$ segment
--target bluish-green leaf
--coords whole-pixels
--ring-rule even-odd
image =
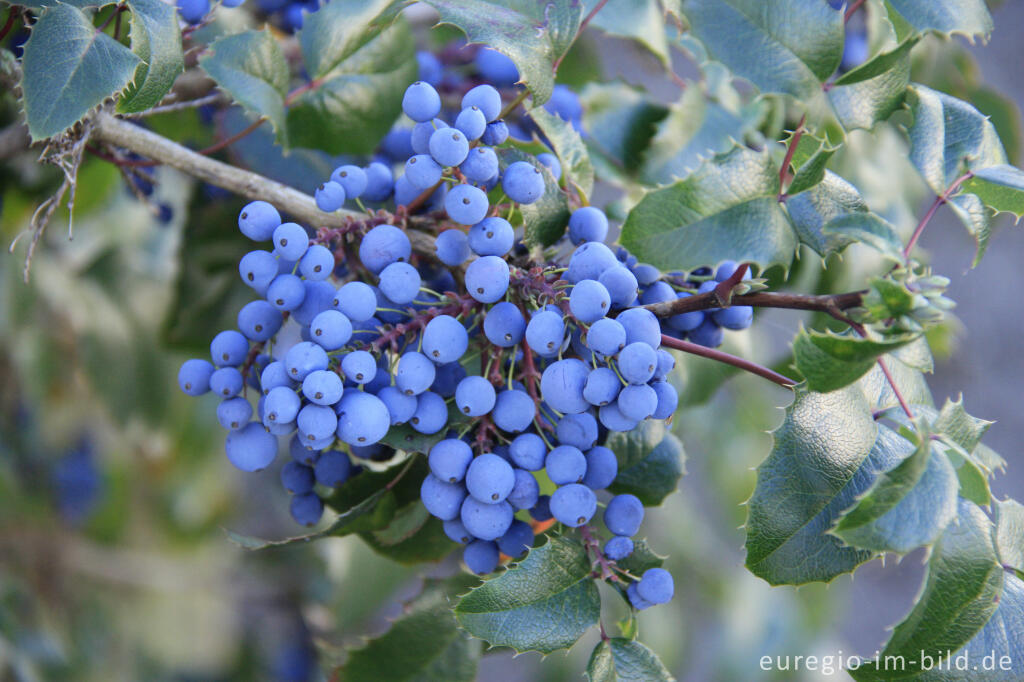
[[[764,93],[785,93],[800,99],[811,99],[819,93],[823,82],[834,73],[841,60],[844,40],[843,13],[830,7],[829,3],[817,0],[776,0],[768,4],[760,0],[684,0],[683,10],[694,34],[704,45],[712,57],[728,66],[735,75],[750,81]]]
[[[579,0],[559,0],[555,2],[543,2],[536,0],[508,0],[504,2],[463,0],[425,0],[439,12],[441,22],[454,25],[463,31],[470,42],[486,44],[509,56],[518,68],[521,80],[533,94],[534,104],[542,104],[550,98],[554,84],[554,66],[568,50],[574,39],[583,17],[583,3]]]
[[[820,392],[827,392],[841,388],[859,379],[874,366],[878,357],[914,341],[919,335],[903,335],[891,337],[866,338],[850,335],[839,335],[829,332],[823,333],[801,329],[794,342],[793,347],[796,367],[805,378],[809,389]]]
[[[624,638],[612,638],[601,642],[595,648],[591,655],[586,672],[589,682],[668,682],[675,679],[653,651],[638,641]]]
[[[996,527],[995,542],[1000,561],[1005,566],[1024,574],[1024,506],[1015,500],[1007,499],[1002,501],[998,501],[994,504]]]
[[[617,566],[635,576],[641,576],[645,571],[649,569],[663,566],[665,557],[659,555],[652,550],[645,539],[634,540],[634,547],[633,552],[624,559],[616,561]]]
[[[1018,221],[1024,214],[1024,171],[1004,164],[978,169],[961,187],[963,191],[974,195],[986,206],[994,211],[1012,213]]]
[[[278,43],[269,30],[265,29],[260,31],[248,31],[219,37],[211,46],[211,52],[200,58],[200,65],[221,88],[248,111],[267,118],[280,138],[287,142],[284,102],[289,83],[289,68]]]
[[[890,12],[896,11],[900,18],[919,32],[932,31],[948,34],[958,33],[972,38],[987,37],[993,27],[992,19],[983,0],[887,0],[887,7]]]
[[[131,49],[142,61],[136,69],[134,81],[118,101],[118,112],[140,112],[155,106],[172,87],[176,78],[184,70],[184,63],[178,14],[173,6],[158,0],[128,0],[131,17],[130,31]]]
[[[524,241],[530,245],[537,244],[548,246],[556,242],[566,231],[570,214],[568,199],[565,192],[559,187],[549,169],[538,161],[535,155],[524,152],[514,147],[503,147],[497,150],[500,166],[502,170],[512,163],[522,161],[529,163],[541,171],[545,182],[545,193],[535,202],[518,206],[524,220]]]
[[[668,432],[663,420],[648,419],[643,421],[634,429],[630,431],[616,431],[610,432],[605,445],[616,454],[619,471],[633,467],[646,459],[649,455],[665,438]]]
[[[395,512],[394,517],[387,525],[376,530],[359,532],[363,541],[377,553],[401,564],[410,565],[417,565],[442,559],[450,554],[457,547],[445,534],[440,520],[429,515],[419,500],[414,500]]]
[[[401,3],[390,0],[342,0],[326,4],[317,11],[306,15],[298,36],[307,73],[310,78],[322,78],[348,59],[380,33],[394,18]]]
[[[992,525],[980,508],[968,501],[960,500],[957,520],[949,525],[934,547],[928,563],[928,572],[922,592],[912,610],[895,629],[880,658],[865,661],[864,665],[850,674],[857,680],[913,678],[916,671],[908,664],[906,670],[884,669],[885,656],[901,656],[919,666],[924,654],[943,661],[950,651],[958,650],[982,629],[996,610],[1003,585],[1004,570],[999,564],[992,538]]]
[[[705,265],[715,265],[727,259],[752,263],[765,268],[775,264],[788,268],[797,247],[796,235],[778,201],[779,183],[778,172],[769,153],[737,147],[727,153],[707,160],[690,176],[666,187],[649,192],[631,211],[622,229],[621,243],[642,261],[648,262],[664,270],[688,270]]]
[[[593,190],[594,178],[594,170],[586,147],[579,133],[571,124],[560,117],[550,114],[542,108],[534,108],[529,115],[550,143],[561,164],[562,172],[567,187],[572,183],[578,185],[588,197]]]
[[[15,4],[29,9],[40,10],[62,4],[81,9],[96,8],[108,5],[113,4],[112,0],[19,0],[15,3],[11,2],[6,4]]]
[[[383,680],[403,682],[442,680],[453,682],[471,682],[475,679],[482,648],[480,643],[459,630],[451,609],[451,602],[459,593],[468,589],[472,579],[467,576],[458,576],[447,581],[428,580],[420,594],[403,608],[402,614],[393,622],[387,632],[366,642],[364,646],[349,651],[345,664],[335,670],[332,679],[338,682],[379,682]]]
[[[879,475],[872,487],[861,496],[853,507],[845,511],[832,532],[848,545],[881,552],[907,553],[918,547],[932,544],[957,514],[958,479],[952,465],[941,448],[928,439],[919,445],[896,467]]]
[[[406,22],[400,19],[321,76],[317,86],[301,94],[289,106],[287,113],[288,139],[293,146],[321,149],[333,154],[366,154],[371,152],[401,113],[401,103],[404,91],[417,76],[417,64],[414,57],[415,45]],[[315,12],[312,17],[320,16],[321,12]]]
[[[993,422],[974,417],[966,412],[961,398],[956,401],[947,400],[942,409],[933,422],[932,427],[935,433],[948,437],[968,452],[973,452],[990,426]]]
[[[507,646],[518,652],[531,651],[546,653],[572,646],[585,631],[597,623],[600,613],[600,599],[596,585],[590,575],[591,564],[582,545],[566,536],[549,537],[546,544],[531,550],[525,559],[465,595],[455,608],[456,618],[461,626],[471,634],[496,646]]]
[[[793,179],[785,190],[788,195],[797,195],[821,183],[825,178],[827,163],[838,149],[824,140],[816,138],[808,134],[804,134],[797,143],[792,160],[793,165],[796,170]],[[792,136],[786,144],[793,144]],[[803,157],[798,159],[798,155]]]
[[[685,453],[682,442],[669,432],[662,441],[643,459],[627,468],[620,468],[614,483],[608,488],[613,494],[630,493],[636,496],[647,506],[656,506],[661,504],[665,498],[676,490],[680,478],[684,472]]]
[[[43,11],[35,23],[24,49],[21,86],[26,120],[32,140],[39,140],[62,133],[80,120],[103,100],[124,88],[130,81],[141,61],[138,56],[106,34],[96,31],[90,20],[80,9],[64,4],[57,4]]]
[[[871,129],[877,122],[885,120],[901,106],[910,80],[910,52],[918,39],[908,39],[891,51],[877,55],[867,62],[843,75],[833,83],[827,94],[830,103],[838,119],[845,129],[850,130],[858,128]]]
[[[669,112],[664,106],[649,99],[641,92],[621,83],[603,84],[591,83],[581,92],[581,100],[584,106],[584,127],[588,132],[587,143],[612,164],[618,172],[630,174],[637,169],[656,132],[656,126]]]
[[[964,226],[976,243],[976,253],[971,266],[976,267],[987,249],[992,232],[992,225],[993,213],[982,202],[978,197],[972,194],[960,193],[949,200],[948,205]]]

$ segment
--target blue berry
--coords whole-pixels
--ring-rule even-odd
[[[667,570],[660,568],[651,568],[644,572],[637,586],[637,593],[644,600],[653,604],[661,604],[666,603],[672,599],[674,592],[674,582],[671,575]]]
[[[585,279],[578,282],[573,288],[570,295],[570,309],[575,317],[583,323],[592,323],[605,317],[610,308],[610,296],[606,288],[597,281],[592,279]]]
[[[583,113],[582,103],[577,95],[564,84],[555,85],[550,98],[544,105],[544,108],[551,113],[556,115],[565,120],[576,124],[581,120]]]
[[[539,153],[536,158],[542,165],[548,168],[556,182],[560,180],[562,172],[561,165],[558,159],[555,155],[548,153]]]
[[[514,470],[515,479],[515,483],[512,490],[506,500],[517,510],[525,509],[529,509],[536,505],[539,498],[539,485],[535,477],[528,471],[518,468]]]
[[[329,360],[326,351],[321,347],[311,342],[300,342],[291,348],[285,355],[284,363],[290,377],[297,381],[302,381],[311,371],[327,369]]]
[[[314,197],[318,208],[322,211],[329,213],[339,210],[343,205],[346,199],[346,194],[342,185],[333,181],[329,181],[322,184],[315,190]]]
[[[482,111],[477,106],[472,106],[462,110],[457,117],[455,122],[454,127],[459,130],[471,141],[479,139],[485,131],[488,123]]]
[[[644,518],[644,508],[642,502],[635,496],[631,494],[621,494],[615,496],[609,501],[604,513],[604,521],[606,526],[614,535],[627,536],[633,536],[637,534]]]
[[[365,168],[366,182],[366,187],[361,196],[370,201],[384,201],[392,194],[394,183],[393,175],[389,167],[379,162],[373,162]]]
[[[399,304],[411,303],[419,293],[422,282],[418,270],[406,262],[397,262],[389,265],[380,272],[380,288],[383,294],[392,301]]]
[[[509,138],[509,130],[507,125],[503,120],[499,120],[489,123],[481,139],[484,144],[494,146],[503,144]]]
[[[724,334],[722,328],[715,324],[713,317],[706,315],[704,320],[700,326],[688,333],[689,340],[699,345],[712,348],[720,346],[724,339]]]
[[[285,424],[294,421],[301,406],[301,400],[294,390],[287,387],[275,387],[268,392],[265,399],[263,421],[265,425],[278,423]]]
[[[496,542],[477,540],[468,544],[463,552],[463,559],[470,571],[479,575],[487,574],[496,570],[499,560],[499,551]]]
[[[330,179],[344,188],[347,199],[354,199],[359,197],[367,190],[368,184],[368,177],[366,172],[358,166],[348,164],[336,168],[331,174]]]
[[[402,101],[402,109],[413,121],[422,122],[429,121],[439,114],[441,107],[441,100],[439,95],[431,84],[418,80],[407,88]]]
[[[524,554],[533,546],[534,540],[534,533],[530,525],[522,521],[514,520],[504,535],[497,540],[498,547],[502,553],[514,558],[518,557]]]
[[[570,282],[575,283],[585,279],[599,280],[600,276],[607,270],[616,267],[621,267],[613,252],[604,244],[600,242],[586,242],[575,249],[570,259],[568,268],[562,277]]]
[[[375,274],[379,273],[389,264],[400,261],[408,261],[411,251],[411,244],[406,234],[397,227],[385,224],[374,227],[363,237],[359,247],[359,258],[365,267]]]
[[[622,383],[614,371],[606,367],[598,367],[589,373],[583,391],[584,398],[591,404],[599,407],[613,403],[616,399],[622,387]]]
[[[345,378],[359,384],[365,384],[375,377],[377,369],[376,361],[371,353],[363,350],[358,350],[344,356],[341,361],[341,368]]]
[[[495,303],[503,297],[508,288],[510,279],[510,273],[508,265],[503,259],[496,256],[483,256],[470,264],[466,269],[465,280],[467,291],[473,299],[483,303]]]
[[[440,60],[434,55],[428,51],[420,50],[416,52],[416,58],[418,66],[419,80],[430,84],[435,87],[440,84],[444,75],[443,66]]]
[[[488,255],[503,256],[512,249],[515,239],[515,233],[510,223],[503,218],[495,216],[486,218],[474,225],[469,232],[469,244],[475,254],[482,256]]]
[[[641,297],[641,302],[645,305],[664,302],[674,301],[677,297],[675,290],[666,282],[662,281],[658,281],[653,283],[646,289]]]
[[[611,356],[616,354],[626,346],[626,331],[618,321],[608,318],[602,318],[594,322],[587,332],[586,341],[588,348],[605,356]]]
[[[278,447],[277,439],[265,430],[262,425],[257,422],[250,422],[240,429],[232,430],[228,433],[225,446],[227,457],[236,468],[248,472],[254,472],[266,468],[276,456]]]
[[[404,176],[415,189],[422,191],[431,188],[441,180],[443,169],[433,158],[426,154],[414,155],[406,162]]]
[[[449,362],[451,363],[440,364],[437,368],[434,382],[431,386],[431,391],[445,398],[449,398],[454,397],[454,393],[458,384],[466,375],[466,371],[459,362]]]
[[[550,510],[554,518],[565,525],[571,527],[578,527],[588,522],[596,512],[597,504],[597,497],[589,487],[576,483],[570,483],[559,488],[551,495],[550,504]]]
[[[266,395],[272,389],[279,386],[290,387],[294,385],[288,374],[284,363],[280,361],[275,361],[270,363],[265,367],[260,376],[260,386],[263,394]]]
[[[353,322],[362,322],[370,319],[374,316],[377,306],[376,297],[372,288],[367,284],[360,282],[349,282],[338,289],[332,302],[332,306],[344,314]]]
[[[409,422],[417,432],[425,434],[434,434],[441,430],[448,423],[448,410],[444,399],[439,395],[431,391],[426,391],[417,397],[418,402],[416,411]]]
[[[655,381],[650,384],[657,397],[657,406],[652,416],[656,419],[666,419],[672,416],[675,412],[678,406],[678,393],[672,385],[665,381]]]
[[[282,484],[287,491],[293,494],[302,494],[311,492],[314,488],[315,480],[314,470],[310,467],[292,460],[286,463],[281,469],[280,476]]]
[[[338,402],[343,394],[343,383],[341,379],[335,372],[327,370],[317,370],[308,374],[302,382],[302,391],[304,396],[313,403],[323,406],[332,405]]]
[[[438,164],[445,167],[459,166],[467,157],[469,150],[469,142],[464,134],[456,128],[445,128],[436,130],[431,134],[429,142],[429,153]]]
[[[530,515],[535,521],[542,522],[550,520],[553,518],[550,509],[550,496],[546,495],[540,495],[537,502],[529,511]]]
[[[521,432],[529,428],[536,414],[536,406],[533,400],[524,390],[506,390],[498,393],[492,415],[495,424],[504,431],[515,433]]]
[[[502,188],[507,196],[513,201],[522,204],[530,204],[536,202],[543,194],[545,190],[544,178],[540,170],[528,162],[518,161],[509,165],[505,170],[502,176]]]
[[[466,225],[473,225],[483,220],[486,216],[489,205],[486,193],[479,188],[466,184],[458,184],[451,188],[445,198],[444,205],[449,218],[458,223]]]
[[[306,493],[293,496],[290,503],[290,513],[294,520],[301,525],[311,527],[317,524],[322,516],[324,506],[322,500],[314,493]]]
[[[417,154],[430,154],[429,143],[430,138],[436,130],[449,127],[445,121],[435,117],[432,121],[417,123],[413,128],[410,140],[413,150]]]
[[[506,533],[514,518],[514,511],[511,505],[505,501],[494,503],[484,503],[470,495],[465,497],[459,513],[460,519],[467,530],[474,536],[482,540],[496,540]]]
[[[253,410],[249,402],[243,398],[239,397],[232,397],[222,401],[218,406],[217,411],[218,421],[223,428],[230,430],[238,429],[245,425],[252,416]]]
[[[212,392],[224,398],[235,396],[241,391],[243,384],[243,379],[240,371],[234,367],[224,367],[216,370],[209,376],[209,387]]]
[[[271,283],[267,290],[267,300],[275,308],[282,311],[290,311],[299,307],[305,299],[306,290],[303,281],[296,275],[285,273],[277,276]]]
[[[494,346],[509,348],[519,343],[525,334],[526,323],[519,309],[515,304],[508,302],[498,302],[485,314],[483,327],[485,335]]]
[[[627,596],[632,606],[638,610],[644,610],[653,606],[654,604],[642,598],[637,591],[637,587],[638,583],[631,583],[627,589]]]
[[[309,245],[309,238],[304,228],[294,222],[280,224],[273,233],[274,252],[283,259],[290,261],[298,261],[305,253]]]
[[[587,461],[587,472],[582,483],[594,490],[606,488],[614,482],[618,472],[618,462],[615,453],[607,447],[601,446],[595,446],[585,453]]]
[[[619,410],[625,417],[639,422],[653,415],[658,406],[658,395],[648,384],[633,384],[623,388],[618,395],[617,402]]]
[[[715,323],[721,327],[732,330],[742,330],[747,328],[752,324],[753,318],[753,308],[749,306],[733,306],[731,307],[717,310],[713,312],[712,317]]]
[[[482,48],[477,53],[474,62],[481,76],[487,81],[500,86],[510,86],[516,83],[520,78],[518,69],[513,61],[505,55],[492,48]]]
[[[507,461],[497,455],[490,453],[486,453],[478,456],[470,463],[465,476],[466,486],[470,495],[481,502],[489,504],[496,504],[506,499],[511,492],[515,484],[515,477],[513,469]]]
[[[661,345],[661,330],[658,318],[649,310],[642,308],[630,308],[619,314],[616,318],[619,323],[623,325],[627,336],[626,341],[627,345],[638,342],[645,343],[655,350]]]
[[[345,393],[339,405],[337,436],[348,445],[371,445],[381,440],[386,434],[390,426],[390,416],[384,403],[374,395],[359,391],[351,391]]]
[[[334,268],[334,256],[329,249],[322,245],[318,244],[309,247],[307,251],[299,261],[299,270],[306,279],[316,281],[326,280],[331,274]]]
[[[468,181],[474,183],[484,183],[497,175],[499,171],[499,162],[496,154],[492,148],[484,146],[478,146],[468,152],[467,157],[459,167]]]
[[[525,335],[526,341],[534,352],[543,357],[552,357],[558,354],[562,346],[565,334],[565,325],[561,314],[548,310],[543,310],[534,315],[527,324]]]
[[[658,364],[658,358],[654,348],[642,342],[634,342],[629,344],[618,353],[617,360],[617,366],[624,379],[633,385],[644,384],[652,378]]]
[[[563,445],[553,449],[547,456],[545,462],[545,469],[551,481],[558,485],[563,485],[573,483],[579,483],[584,478],[586,471],[586,459],[584,455],[578,448],[568,445]]]
[[[198,396],[210,391],[210,380],[215,368],[210,362],[200,359],[189,359],[184,362],[179,370],[178,381],[180,389],[189,396]]]
[[[453,484],[463,480],[470,464],[473,460],[473,455],[470,446],[460,439],[442,439],[429,450],[428,462],[431,472],[439,479]]]
[[[476,86],[467,92],[463,97],[461,101],[461,106],[463,110],[475,106],[482,112],[488,123],[497,120],[502,108],[502,105],[500,93],[492,86],[484,84]]]
[[[178,10],[184,20],[191,24],[200,24],[210,9],[210,4],[209,0],[177,0],[177,4]]]
[[[613,308],[623,308],[632,304],[637,297],[638,285],[636,278],[626,267],[620,265],[610,267],[603,271],[597,280],[608,290]]]
[[[418,403],[416,397],[404,394],[396,387],[388,385],[377,391],[376,395],[385,405],[390,416],[390,422],[392,426],[404,424],[410,420],[415,413]]]
[[[422,346],[424,354],[432,361],[439,364],[451,363],[460,359],[466,351],[468,346],[468,334],[462,323],[448,315],[440,315],[428,322],[423,331]]]
[[[567,414],[584,412],[590,405],[583,396],[583,390],[589,371],[587,365],[575,358],[570,358],[554,362],[545,369],[541,378],[541,390],[544,400],[556,410]]]
[[[674,315],[667,319],[668,326],[678,331],[691,331],[699,327],[704,320],[706,314],[702,311],[691,311]],[[676,298],[682,298],[692,296],[691,292],[679,292]]]
[[[211,343],[210,349],[213,362],[217,367],[242,365],[248,355],[249,343],[245,336],[236,331],[228,330],[217,334]]]
[[[473,541],[473,539],[471,535],[462,523],[460,519],[456,518],[449,520],[443,521],[443,529],[446,535],[454,542],[465,545]]]
[[[610,403],[599,408],[599,420],[605,427],[612,431],[626,432],[631,431],[636,428],[638,422],[623,415],[619,410],[617,402],[615,403]]]
[[[603,551],[606,557],[611,560],[616,561],[624,559],[632,553],[634,549],[634,545],[633,540],[629,537],[621,536],[617,536],[610,539],[605,543]]]
[[[543,468],[547,452],[547,448],[542,438],[534,433],[525,433],[514,438],[509,447],[511,459],[517,467],[529,471],[537,471]]]
[[[590,413],[570,414],[562,418],[556,426],[556,436],[561,444],[573,446],[582,450],[587,450],[594,446],[598,437],[598,428],[597,421]]]
[[[399,360],[395,377],[395,385],[407,395],[418,395],[429,389],[434,380],[436,370],[434,364],[422,353],[412,351],[403,354]]]
[[[578,245],[589,241],[604,242],[608,232],[608,219],[602,210],[587,205],[576,210],[571,215],[569,221],[569,238],[573,244]]]
[[[480,376],[467,376],[458,384],[455,394],[455,404],[462,413],[472,417],[482,416],[490,412],[495,405],[496,395],[493,385],[486,379]]]
[[[307,404],[299,411],[296,420],[298,430],[307,442],[319,442],[332,437],[337,429],[338,421],[337,416],[333,408],[327,406],[315,404]]]
[[[347,480],[351,474],[352,466],[348,456],[343,452],[335,450],[328,450],[321,453],[314,463],[314,472],[317,483],[327,487],[338,487]]]
[[[337,350],[345,345],[351,339],[353,328],[349,319],[342,313],[333,309],[329,309],[318,314],[313,320],[310,326],[310,339],[328,351]]]
[[[467,235],[459,229],[446,229],[439,234],[435,242],[436,254],[439,260],[450,267],[458,267],[470,257],[471,251]]]
[[[255,250],[244,255],[239,263],[239,272],[243,282],[258,292],[263,292],[278,273],[278,266],[277,259],[269,252],[261,250]]]

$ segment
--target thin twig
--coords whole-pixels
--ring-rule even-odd
[[[823,312],[847,323],[847,319],[840,311],[861,306],[866,290],[830,295],[811,295],[765,292],[757,292],[725,297],[721,296],[716,286],[716,290],[677,299],[673,301],[643,305],[661,319],[682,313],[713,308],[725,308],[735,305],[758,307],[793,309]]]
[[[9,10],[7,19],[4,25],[0,30],[0,41],[7,36],[7,35],[13,27],[15,21],[20,14],[21,10],[20,6],[12,5]]]
[[[664,346],[710,359],[733,366],[771,381],[783,387],[791,389],[799,383],[772,370],[745,359],[717,350],[679,339],[666,335],[662,335],[661,339]]]
[[[915,418],[907,402],[898,387],[889,369],[881,357],[878,357],[877,363],[884,375],[905,414],[911,419]]]
[[[864,3],[866,0],[855,0],[850,6],[847,10],[844,16],[844,23],[849,22],[852,17]]]
[[[608,0],[600,0],[588,14],[584,17],[579,26],[573,39],[573,44],[577,40],[597,13],[607,4]],[[555,61],[552,68],[553,72],[557,71],[564,57],[568,52],[569,48],[566,48],[565,52]],[[572,44],[569,45],[570,49]]]
[[[786,195],[782,188],[783,183],[784,183],[795,152],[801,138],[804,132],[804,127],[806,119],[806,114],[801,117],[787,147],[784,159],[780,168],[779,173],[780,190],[779,201],[783,201]]]
[[[937,196],[926,213],[918,224],[906,245],[903,252],[905,260],[909,260],[909,256],[923,232],[925,228],[937,211],[940,206],[947,203],[952,194],[956,192],[963,183],[974,176],[973,172],[968,171],[952,183],[943,194]]]
[[[139,118],[168,113],[179,111],[192,108],[196,108],[215,103],[224,99],[223,93],[217,92],[199,98],[156,106],[145,111],[131,114],[126,116],[128,118]]]

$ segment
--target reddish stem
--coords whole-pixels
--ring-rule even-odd
[[[923,232],[925,228],[937,211],[940,206],[948,202],[949,198],[955,193],[964,182],[973,177],[973,173],[969,171],[955,180],[942,195],[937,196],[930,207],[917,226],[904,249],[904,258],[909,260],[909,256]]]
[[[710,359],[736,367],[771,381],[786,388],[793,388],[798,382],[786,377],[756,363],[724,352],[679,339],[666,335],[662,335],[661,340],[664,346]]]
[[[607,4],[608,0],[601,0],[583,19],[573,39],[573,43],[581,35],[587,26],[597,13]],[[556,60],[553,65],[553,72],[557,72],[561,62],[568,50],[568,47],[565,53]]]
[[[880,356],[876,361],[893,391],[901,407],[905,413],[910,419],[914,419],[914,415],[911,410],[907,402],[901,393],[889,369]]]
[[[785,180],[797,146],[804,132],[804,128],[806,117],[805,113],[801,118],[787,147],[784,159],[780,168],[779,173],[780,190],[779,199],[781,201],[785,198],[786,194],[782,189],[782,185]]]
[[[5,24],[0,30],[0,40],[3,40],[8,34],[13,27],[16,20],[20,14],[20,7],[16,6],[11,6]]]
[[[844,16],[844,23],[847,23],[852,17],[860,8],[864,4],[865,0],[855,0],[850,6],[847,10]]]

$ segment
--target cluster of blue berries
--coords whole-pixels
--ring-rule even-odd
[[[553,522],[572,529],[590,524],[601,506],[608,535],[602,553],[612,563],[630,556],[645,513],[636,495],[610,493],[619,471],[616,454],[605,445],[610,432],[631,431],[646,419],[668,419],[676,410],[679,395],[669,380],[676,358],[661,346],[662,334],[690,335],[707,325],[738,329],[731,310],[691,313],[696,324],[659,320],[644,304],[687,295],[716,281],[710,272],[664,276],[623,250],[607,247],[609,223],[603,211],[586,205],[571,212],[566,237],[575,247],[565,262],[531,263],[512,223],[497,214],[538,200],[561,175],[556,156],[501,163],[494,147],[505,143],[501,93],[487,84],[466,91],[452,126],[440,119],[441,99],[434,86],[420,80],[406,90],[402,108],[413,121],[413,151],[396,181],[387,164],[343,165],[317,190],[315,200],[322,211],[335,212],[348,202],[393,200],[397,207],[429,194],[436,228],[433,253],[415,253],[401,213],[370,212],[368,218],[351,218],[348,229],[309,232],[261,200],[245,205],[237,221],[243,234],[272,248],[249,251],[239,262],[240,279],[260,297],[239,310],[236,329],[219,332],[210,345],[211,360],[188,359],[179,372],[179,385],[189,396],[212,392],[220,399],[216,416],[228,432],[225,448],[230,461],[245,472],[266,469],[277,457],[279,436],[288,436],[290,457],[281,470],[281,483],[292,495],[291,514],[301,525],[320,521],[326,495],[362,471],[368,461],[396,458],[397,430],[431,436],[420,499],[454,542],[462,544],[465,563],[475,573],[495,571],[502,555],[521,557]],[[636,609],[667,601],[672,595],[671,575],[652,568],[628,589]],[[736,267],[725,263],[713,276],[728,278]]]

